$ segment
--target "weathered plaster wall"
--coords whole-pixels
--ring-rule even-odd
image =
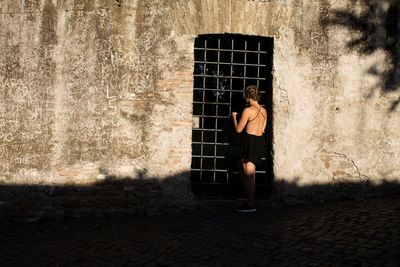
[[[400,171],[398,164],[400,141],[396,128],[400,121],[399,110],[390,111],[392,104],[399,96],[398,92],[385,93],[380,76],[370,72],[371,67],[382,69],[388,68],[389,63],[382,48],[367,55],[363,55],[348,45],[361,34],[355,30],[348,30],[355,26],[350,24],[347,28],[320,23],[326,18],[328,21],[337,10],[355,10],[363,8],[362,3],[367,1],[359,1],[360,7],[347,1],[304,1],[301,22],[295,26],[294,30],[286,30],[288,39],[281,48],[277,39],[277,61],[281,54],[285,54],[284,63],[275,62],[276,96],[274,113],[276,117],[275,130],[276,173],[278,178],[293,182],[298,185],[331,184],[342,182],[361,183],[367,181],[378,185],[384,180],[399,181]],[[384,31],[382,25],[376,24],[376,31]],[[384,38],[375,41],[385,42]]]
[[[382,93],[378,76],[367,72],[372,64],[383,70],[387,67],[386,55],[382,50],[365,56],[345,46],[357,32],[333,25],[326,26],[321,19],[330,17],[333,10],[341,8],[354,9],[362,8],[362,4],[353,5],[348,1],[308,0],[151,0],[25,0],[15,1],[7,0],[0,3],[0,161],[0,179],[2,184],[71,186],[107,185],[110,180],[114,181],[122,178],[157,181],[156,198],[168,199],[171,205],[184,205],[191,202],[188,173],[191,159],[191,127],[193,55],[194,38],[199,34],[214,33],[235,33],[274,37],[274,81],[273,85],[274,151],[274,173],[277,180],[300,186],[316,184],[330,184],[340,181],[370,181],[378,183],[381,179],[398,180],[400,176],[397,159],[400,151],[399,110],[388,111],[389,107],[399,96],[398,92]],[[123,190],[134,191],[133,187],[126,185]]]
[[[193,197],[190,191],[188,172],[191,158],[191,115],[193,50],[191,37],[175,36],[169,24],[164,22],[172,15],[170,5],[161,1],[72,1],[32,0],[28,1],[1,1],[0,6],[0,40],[1,45],[0,70],[1,93],[0,108],[0,178],[2,186],[2,203],[10,204],[14,198],[9,186],[43,186],[42,190],[21,190],[27,199],[32,198],[34,203],[52,201],[52,206],[65,205],[77,198],[74,207],[100,205],[117,209],[128,209],[132,212],[150,212],[176,206],[189,207],[193,204]],[[125,204],[119,201],[125,196]]]

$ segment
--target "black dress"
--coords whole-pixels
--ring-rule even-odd
[[[246,132],[243,135],[243,143],[242,147],[241,158],[246,162],[251,162],[256,165],[260,165],[261,163],[261,159],[264,155],[265,149],[265,144],[266,144],[264,135],[260,136],[253,135]]]

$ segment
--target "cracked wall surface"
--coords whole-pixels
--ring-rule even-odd
[[[400,177],[398,162],[400,148],[399,109],[388,111],[392,102],[399,98],[399,91],[382,93],[379,77],[367,71],[372,65],[379,69],[388,68],[387,53],[379,49],[366,56],[346,46],[357,33],[354,29],[321,23],[339,9],[356,10],[363,8],[362,4],[351,6],[350,1],[308,0],[273,0],[269,1],[239,0],[125,0],[121,1],[91,0],[31,0],[17,1],[7,0],[0,3],[0,94],[0,181],[6,184],[88,184],[104,180],[108,177],[152,178],[175,177],[178,193],[184,195],[190,192],[188,171],[190,170],[191,150],[193,55],[194,38],[200,34],[227,33],[267,36],[274,38],[273,88],[264,88],[273,91],[273,125],[274,173],[277,180],[302,186],[341,181],[373,181],[377,183],[383,179],[398,181]],[[160,190],[171,192],[169,183]]]

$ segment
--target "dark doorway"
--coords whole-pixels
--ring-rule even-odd
[[[234,131],[230,116],[232,111],[239,112],[239,116],[245,106],[244,93],[244,88],[249,85],[257,85],[261,90],[262,96],[260,102],[266,107],[268,114],[268,122],[265,136],[267,140],[267,146],[263,164],[257,167],[256,178],[256,196],[260,198],[267,198],[271,190],[273,178],[272,161],[272,77],[273,55],[273,38],[228,34],[218,35],[201,35],[195,39],[194,58],[195,56],[194,77],[193,108],[194,125],[192,132],[192,150],[191,183],[193,192],[198,196],[207,197],[236,198],[241,196],[242,189],[236,167],[237,162],[240,158],[241,146],[241,136]]]

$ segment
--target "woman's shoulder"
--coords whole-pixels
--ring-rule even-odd
[[[252,112],[254,110],[254,106],[248,106],[246,107],[245,107],[243,111],[246,112]]]
[[[267,112],[265,105],[261,105],[261,110]]]

